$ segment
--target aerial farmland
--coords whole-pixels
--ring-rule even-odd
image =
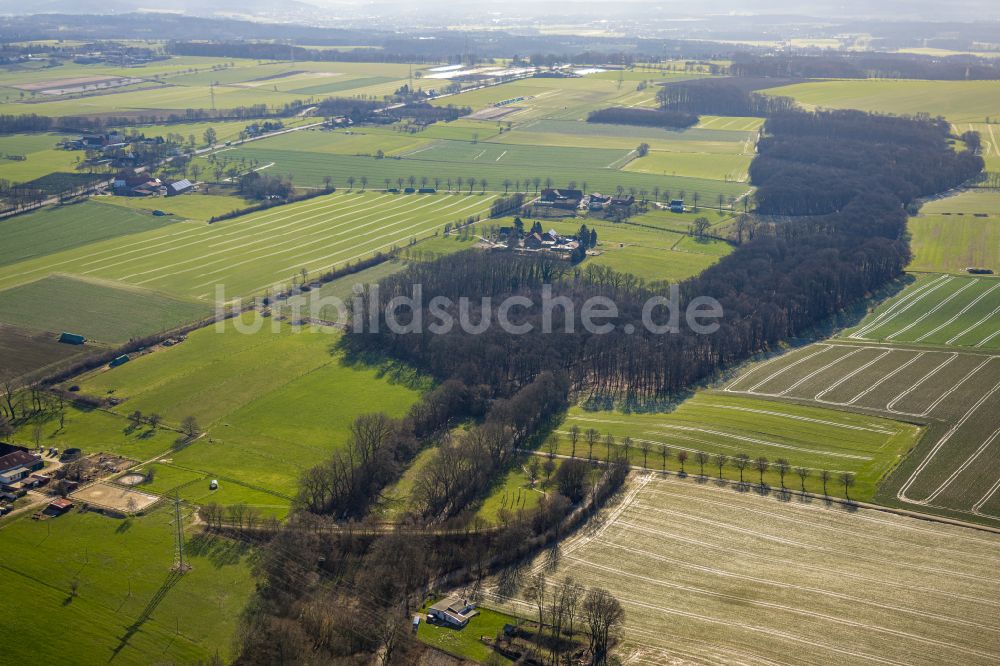
[[[1000,283],[999,62],[985,27],[950,16],[944,45],[941,21],[909,22],[905,38],[874,19],[863,33],[833,16],[829,26],[743,13],[699,19],[610,7],[532,16],[538,9],[423,8],[420,15],[381,6],[241,8],[237,17],[131,10],[107,15],[4,15],[0,23],[0,384],[0,604],[8,625],[0,663],[399,664],[991,664],[1000,661]]]

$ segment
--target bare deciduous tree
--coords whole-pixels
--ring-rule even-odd
[[[592,588],[585,597],[582,606],[583,616],[588,625],[590,636],[590,643],[591,663],[595,666],[601,666],[608,663],[608,655],[610,647],[624,624],[625,612],[621,604],[611,593],[601,588]]]

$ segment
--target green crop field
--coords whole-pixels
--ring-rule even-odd
[[[625,171],[647,173],[668,176],[682,175],[701,178],[740,182],[745,182],[748,178],[748,169],[753,155],[725,155],[706,153],[691,153],[652,151],[647,155],[629,162],[625,167]]]
[[[958,346],[985,349],[1000,349],[1000,281],[993,276],[965,277],[931,274],[923,274],[896,296],[882,303],[860,325],[846,332],[847,339],[863,341],[914,343]]]
[[[649,143],[651,150],[660,151],[723,154],[740,154],[753,151],[756,132],[720,130],[694,128],[682,130],[670,130],[622,125],[600,124],[574,120],[540,120],[516,125],[514,129],[487,138],[484,132],[479,139],[510,144],[541,145],[580,148],[599,148],[625,150],[632,150],[641,143]],[[424,136],[427,132],[422,132],[417,136]]]
[[[613,434],[615,452],[623,453],[623,439],[629,436],[633,442],[629,455],[632,464],[659,470],[680,470],[679,451],[688,452],[685,470],[691,474],[700,474],[701,470],[694,456],[697,451],[734,457],[744,452],[754,459],[762,455],[772,462],[783,457],[794,467],[807,467],[811,473],[806,482],[807,491],[821,493],[824,487],[818,476],[820,470],[855,473],[857,485],[850,491],[852,499],[871,499],[882,476],[895,466],[916,442],[921,430],[913,425],[816,406],[805,406],[711,392],[700,392],[670,413],[624,413],[617,411],[588,411],[579,407],[572,408],[558,431],[560,454],[573,455],[570,428],[577,426],[583,434],[591,428],[600,434],[593,451],[593,459],[605,460],[609,451],[603,437]],[[574,455],[588,459],[592,455],[585,437],[581,436]],[[765,483],[773,487],[780,487],[778,470],[771,469],[764,474]],[[739,481],[739,471],[729,463],[723,467],[723,478]],[[744,473],[745,481],[759,483],[759,472],[748,466]],[[786,487],[799,488],[801,483],[793,471],[785,479]],[[705,467],[706,476],[718,476],[719,471],[713,459]],[[837,488],[835,476],[828,488],[828,493],[843,496],[843,487]],[[665,449],[669,456],[665,464],[662,455]]]
[[[258,292],[279,283],[289,283],[303,268],[315,272],[348,263],[437,232],[447,222],[487,213],[492,196],[400,195],[341,192],[209,225],[186,223],[139,234],[124,240],[104,241],[0,268],[0,286],[4,287],[45,276],[55,270],[118,281],[183,297],[215,300],[217,285],[224,285],[226,299]],[[123,215],[139,215],[111,206]]]
[[[203,303],[195,303],[179,300],[146,290],[78,279],[70,276],[54,275],[37,281],[0,291],[0,321],[31,329],[55,332],[68,331],[78,333],[88,338],[108,343],[120,343],[170,329],[212,314],[212,310]]]
[[[560,544],[557,567],[551,567],[551,555],[544,552],[524,574],[545,570],[552,584],[571,574],[580,584],[606,588],[622,602],[625,612],[623,644],[619,651],[623,663],[648,665],[686,661],[710,663],[747,662],[755,663],[924,664],[958,661],[964,664],[991,664],[1000,659],[996,607],[1000,602],[1000,587],[994,574],[999,565],[1000,536],[863,509],[852,511],[818,501],[780,501],[751,492],[739,493],[689,479],[661,478],[654,474],[636,479],[620,503],[602,513],[601,519]],[[498,596],[491,588],[485,598],[494,606],[528,615],[534,607],[522,593],[512,598]]]
[[[49,255],[99,241],[116,238],[126,235],[165,227],[176,221],[166,217],[156,217],[124,208],[108,206],[93,202],[85,202],[80,204],[52,207],[23,215],[0,220],[0,236],[5,240],[0,247],[0,267],[31,259],[42,260]],[[123,244],[121,240],[114,240],[110,245]],[[61,266],[53,265],[51,270],[60,270]]]
[[[168,424],[176,426],[187,416],[195,416],[207,435],[163,461],[199,473],[201,478],[215,478],[273,495],[269,504],[287,506],[296,489],[299,472],[316,463],[345,441],[348,428],[355,415],[378,409],[399,417],[419,395],[408,380],[391,381],[372,368],[347,366],[329,350],[339,336],[330,329],[301,328],[247,314],[244,323],[252,331],[238,330],[231,320],[220,333],[214,325],[191,333],[186,341],[172,348],[158,350],[117,368],[97,371],[77,381],[83,393],[123,399],[113,410],[123,416],[137,410],[160,413]],[[182,488],[180,497],[192,501],[204,499],[201,485]]]
[[[7,615],[4,631],[16,633],[22,640],[6,642],[4,659],[14,663],[57,663],[70,658],[76,663],[149,664],[151,659],[164,663],[206,663],[215,656],[229,659],[230,641],[243,608],[253,589],[247,546],[192,532],[187,536],[186,553],[193,568],[182,576],[171,572],[175,551],[172,509],[159,508],[144,516],[125,521],[78,511],[48,521],[33,521],[26,515],[0,527],[0,584],[7,600],[22,600]],[[70,594],[74,582],[78,592]]]
[[[951,81],[871,79],[815,81],[769,89],[763,93],[791,97],[808,108],[847,108],[888,113],[914,115],[921,113],[945,117],[953,123],[983,122],[988,117],[996,117],[1000,102],[1000,88],[991,81]]]
[[[481,190],[481,180],[487,180],[487,191],[504,191],[503,181],[527,183],[537,177],[543,183],[549,178],[558,187],[570,183],[587,184],[588,190],[613,191],[619,186],[650,190],[655,187],[677,191],[699,192],[706,201],[719,195],[739,197],[750,189],[745,185],[701,178],[656,175],[619,170],[629,160],[629,150],[577,149],[509,144],[458,142],[447,140],[408,152],[398,160],[352,155],[334,155],[316,150],[287,150],[270,148],[268,139],[232,149],[223,153],[232,160],[255,160],[276,174],[293,174],[297,185],[319,187],[328,175],[336,186],[343,187],[349,177],[367,178],[370,187],[384,188],[386,180],[395,188],[399,178],[415,177],[418,183],[426,177],[429,183],[445,187],[449,181],[457,190],[457,179],[462,178],[466,183],[463,189],[468,190],[468,178],[476,179],[475,191]]]

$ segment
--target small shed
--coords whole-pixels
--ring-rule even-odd
[[[59,338],[59,342],[68,344],[81,345],[86,342],[86,338],[82,335],[66,332],[62,332]]]
[[[49,503],[48,507],[53,511],[60,514],[66,512],[74,506],[73,502],[64,498],[58,498]]]
[[[123,354],[113,359],[109,364],[109,367],[113,368],[122,365],[130,360],[128,354]]]

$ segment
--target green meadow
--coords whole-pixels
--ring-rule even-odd
[[[952,122],[983,122],[986,117],[996,118],[1000,104],[1000,88],[992,81],[951,81],[872,79],[814,81],[768,89],[765,93],[791,97],[807,108],[846,108],[904,115],[929,114],[933,116],[943,116]]]
[[[912,271],[943,272],[965,274],[968,267],[983,267],[1000,273],[1000,193],[983,190],[970,190],[957,195],[934,200],[923,205],[918,215],[910,218],[908,223],[913,257],[908,269]]]
[[[113,410],[122,417],[136,410],[163,415],[166,423],[176,426],[187,416],[194,416],[207,434],[194,443],[174,453],[165,461],[212,478],[227,479],[274,495],[270,503],[286,505],[296,490],[299,473],[322,459],[344,442],[353,417],[368,411],[384,411],[392,416],[401,416],[418,397],[423,384],[408,376],[397,377],[373,368],[347,366],[331,349],[339,334],[330,329],[292,327],[286,323],[247,315],[242,322],[249,328],[259,322],[260,330],[246,333],[236,329],[237,322],[229,321],[220,333],[213,324],[190,334],[185,342],[168,349],[160,349],[117,368],[99,370],[78,380],[82,393],[114,397],[123,401]]]
[[[240,544],[195,533],[193,528],[186,533],[186,554],[192,568],[182,576],[171,572],[175,552],[172,508],[160,507],[147,515],[126,521],[76,510],[53,520],[33,521],[26,515],[0,526],[0,578],[7,609],[4,629],[8,636],[19,635],[25,640],[5,641],[4,660],[13,663],[59,663],[70,659],[75,663],[149,664],[151,659],[160,663],[205,663],[216,656],[228,660],[233,631],[254,586],[248,548]],[[184,508],[184,521],[189,520],[190,509]]]
[[[211,218],[235,210],[247,207],[253,204],[237,196],[193,193],[180,196],[147,198],[139,197],[105,196],[93,199],[109,205],[123,207],[144,214],[151,214],[157,210],[182,218],[200,221],[207,221]]]
[[[682,231],[651,229],[637,224],[615,223],[594,218],[567,222],[547,220],[541,221],[545,230],[552,228],[562,235],[574,235],[583,223],[598,233],[598,255],[589,257],[583,262],[582,267],[592,264],[606,266],[620,272],[630,273],[648,280],[680,281],[698,274],[732,251],[733,247],[726,242],[711,238],[695,239],[686,234],[686,228]],[[646,216],[637,216],[636,221]]]
[[[69,331],[83,335],[89,339],[114,344],[144,337],[157,332],[168,330],[212,314],[212,309],[205,304],[183,301],[146,290],[80,279],[64,275],[53,275],[39,280],[0,291],[0,321],[27,328],[54,332]]]

